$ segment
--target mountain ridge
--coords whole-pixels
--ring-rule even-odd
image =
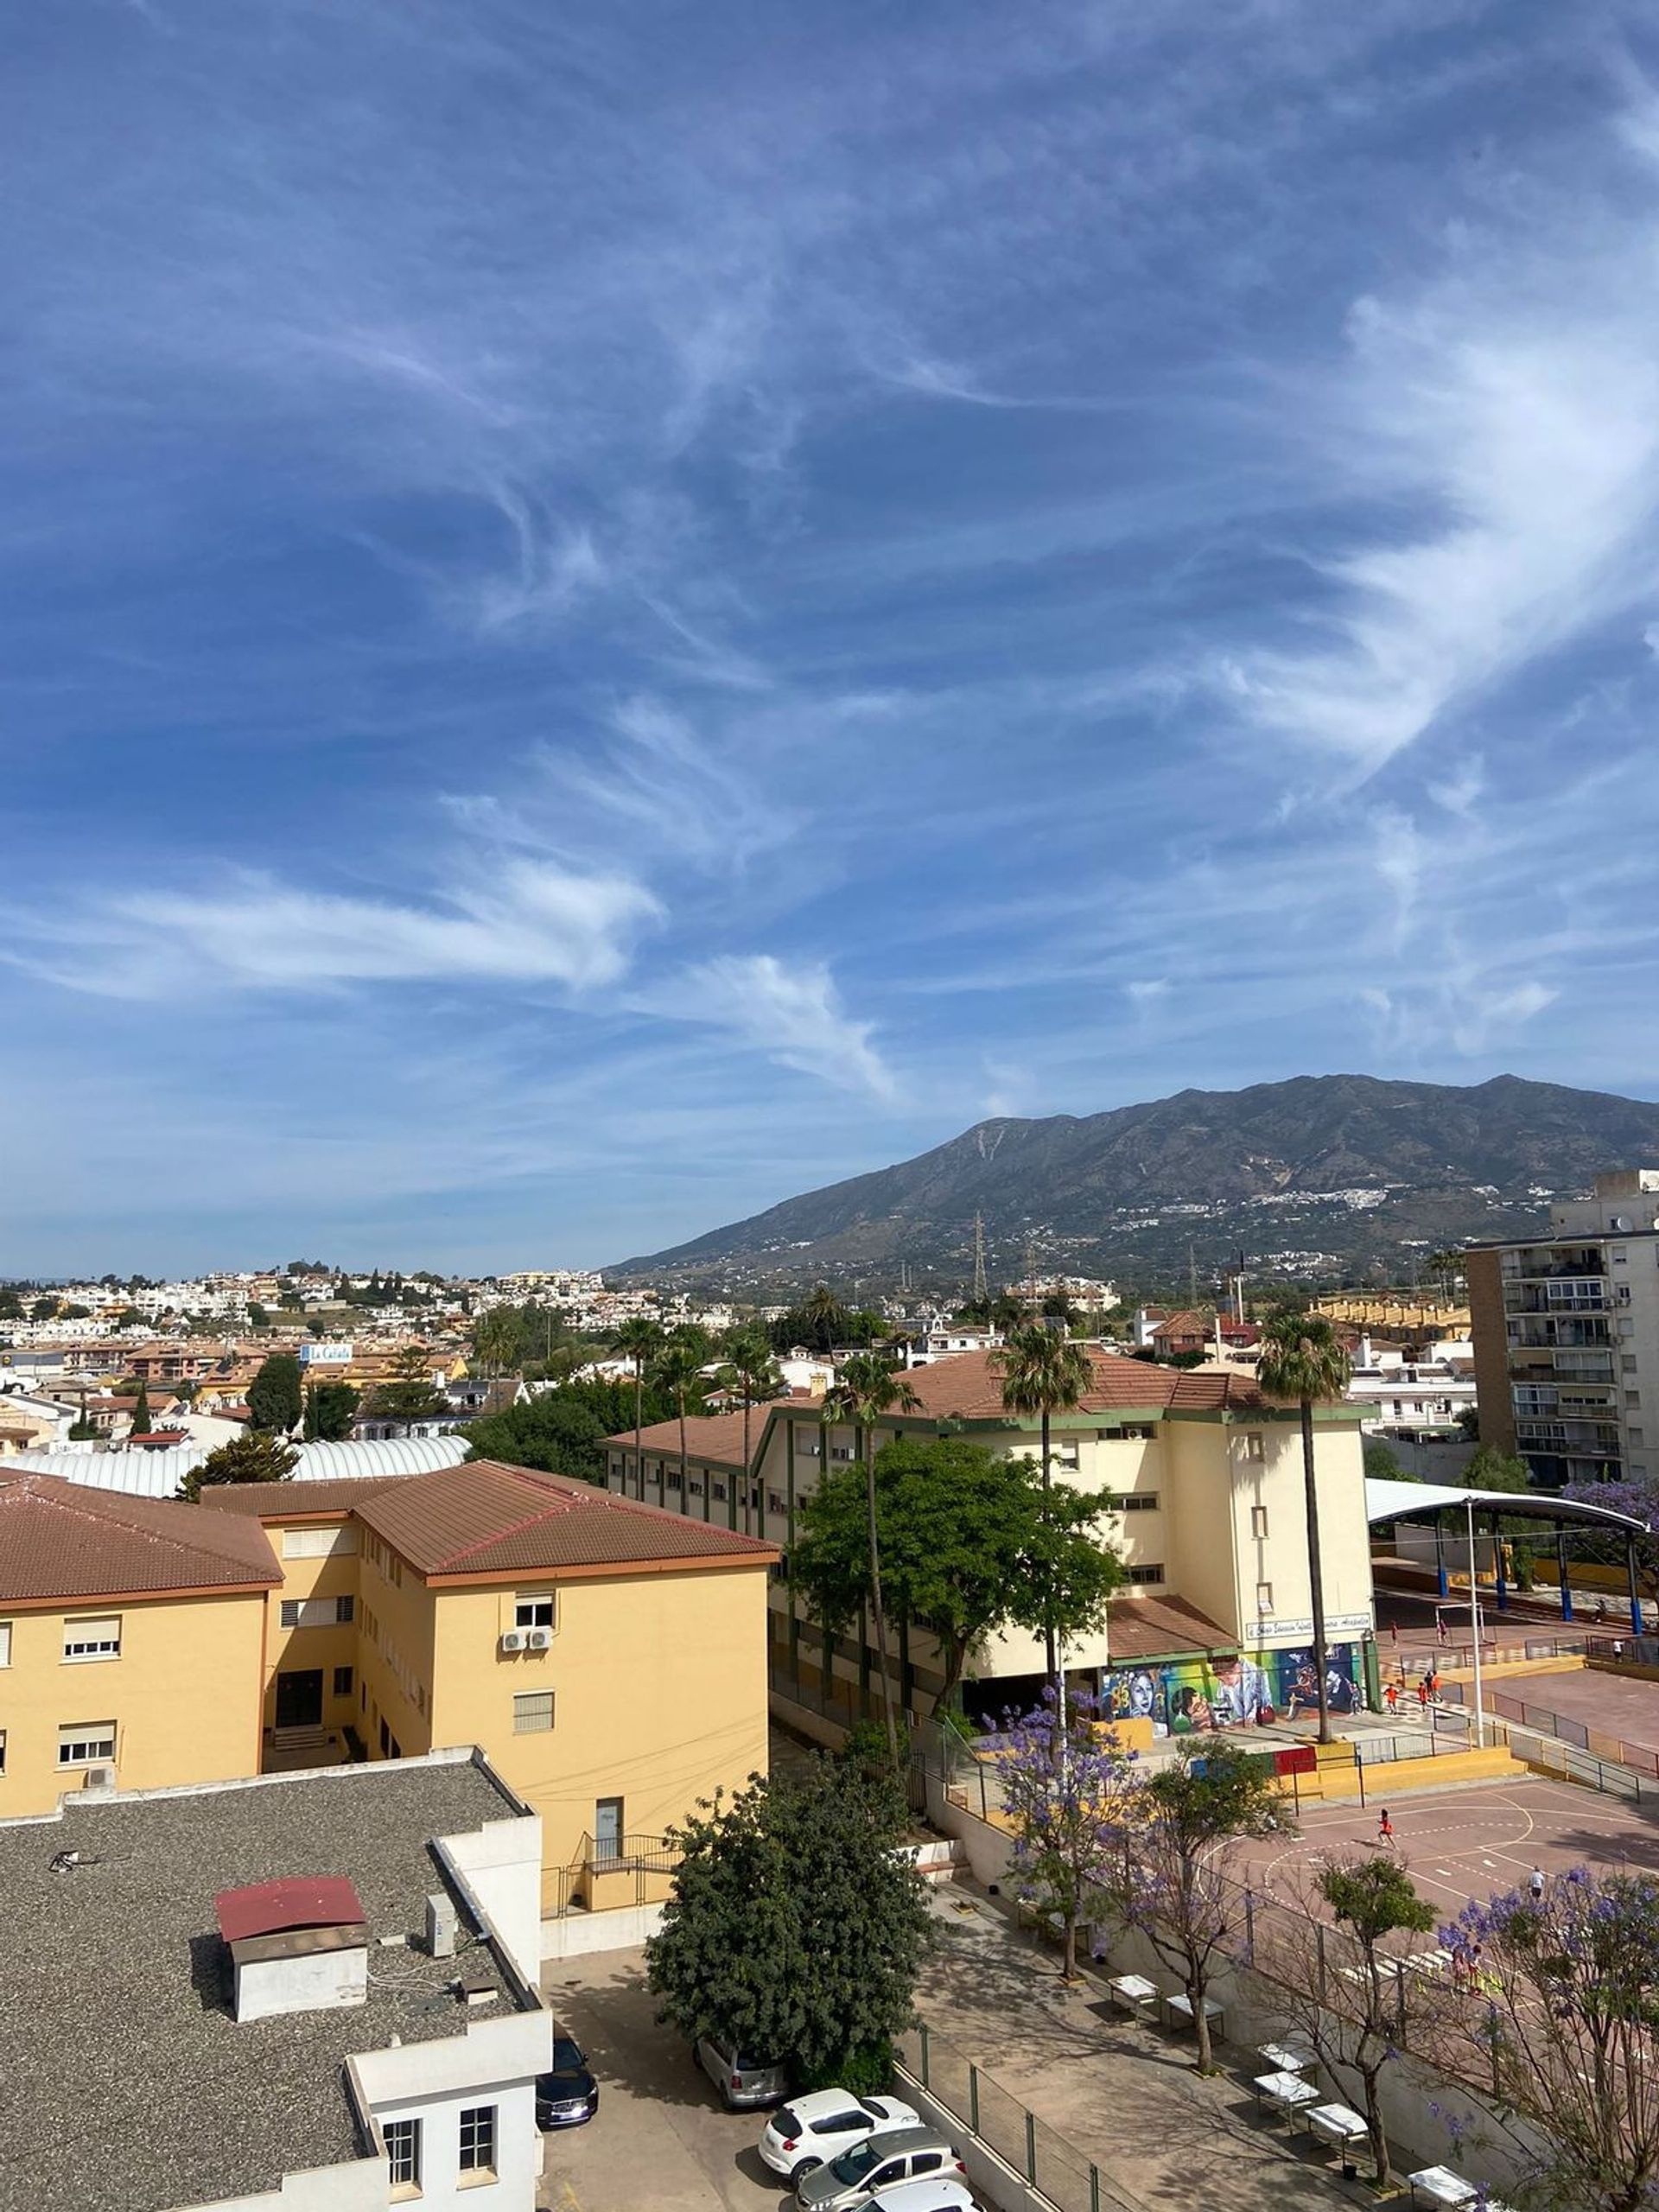
[[[1342,1074],[1295,1077],[1228,1092],[1194,1089],[1089,1116],[992,1116],[913,1157],[806,1192],[665,1250],[626,1260],[605,1272],[787,1287],[819,1276],[897,1280],[899,1268],[952,1281],[970,1277],[975,1216],[982,1217],[993,1277],[1010,1281],[1033,1258],[1043,1273],[1154,1274],[1189,1258],[1211,1267],[1240,1245],[1268,1272],[1313,1276],[1389,1263],[1424,1244],[1516,1233],[1543,1217],[1548,1198],[1581,1192],[1601,1169],[1659,1162],[1659,1103],[1503,1075],[1465,1087]]]

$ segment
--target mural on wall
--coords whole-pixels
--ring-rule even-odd
[[[1198,1659],[1111,1670],[1103,1678],[1104,1696],[1113,1715],[1151,1719],[1154,1736],[1180,1735],[1255,1723],[1262,1717],[1293,1719],[1317,1711],[1318,1687],[1310,1649],[1305,1647],[1242,1655],[1213,1662]],[[1363,1707],[1361,1657],[1354,1643],[1338,1643],[1327,1649],[1326,1688],[1332,1715],[1347,1715]]]

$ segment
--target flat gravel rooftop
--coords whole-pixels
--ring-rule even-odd
[[[474,1829],[516,1809],[486,1774],[469,1763],[438,1766],[388,1762],[148,1801],[71,1802],[60,1820],[0,1824],[0,2212],[76,2207],[76,2212],[157,2212],[276,2189],[283,2174],[363,2155],[342,2069],[348,2055],[463,2032],[468,2018],[495,2018],[514,2003],[486,1943],[437,1961],[412,1948],[378,1948],[378,1936],[423,1935],[425,1897],[446,1886],[429,1840]],[[231,2014],[230,1959],[219,1938],[213,1897],[220,1891],[288,1876],[338,1874],[354,1883],[370,1929],[367,2005],[238,2024]],[[495,1980],[498,2001],[472,2012],[443,1986],[460,1972]],[[84,1854],[73,1872],[50,1872],[54,1854],[72,1848]]]

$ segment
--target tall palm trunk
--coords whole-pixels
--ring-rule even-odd
[[[1318,1740],[1324,1745],[1332,1741],[1327,1684],[1327,1661],[1319,1504],[1315,1472],[1313,1402],[1305,1396],[1300,1404],[1305,1483],[1305,1499],[1313,1626],[1313,1662],[1316,1675],[1319,1717]]]
[[[862,1438],[866,1484],[871,1583],[871,1605],[880,1671],[885,1725],[891,1764],[896,1774],[899,1764],[899,1741],[889,1664],[886,1616],[880,1575],[874,1454],[874,1432],[873,1424],[865,1428]]]

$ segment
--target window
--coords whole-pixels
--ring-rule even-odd
[[[694,1477],[688,1479],[687,1494],[693,1497],[702,1497],[703,1493],[703,1484],[700,1478]]]
[[[725,1502],[728,1495],[727,1484],[722,1481],[711,1481],[710,1494],[713,1500],[718,1502]]]
[[[461,2172],[493,2172],[495,2167],[496,2108],[492,2106],[462,2108],[460,2113],[459,2167]]]
[[[1643,1431],[1640,1427],[1632,1426],[1628,1428],[1628,1440],[1632,1447],[1641,1447],[1644,1441]]]
[[[59,1729],[57,1764],[60,1767],[86,1766],[113,1761],[115,1756],[116,1730],[113,1719],[66,1725]]]
[[[1266,1540],[1268,1535],[1268,1510],[1265,1506],[1258,1504],[1251,1508],[1251,1535],[1255,1540]]]
[[[65,1620],[63,1658],[66,1662],[86,1662],[119,1657],[121,1647],[121,1624],[118,1617]]]
[[[830,1456],[834,1460],[842,1462],[850,1462],[853,1457],[853,1451],[851,1446],[831,1445]]]
[[[354,1617],[354,1599],[350,1594],[335,1598],[283,1600],[281,1605],[281,1625],[285,1629],[310,1628],[350,1623]]]
[[[1621,1356],[1621,1369],[1624,1373],[1637,1373],[1638,1367],[1638,1363],[1635,1355],[1624,1354]]]
[[[555,1625],[555,1594],[550,1592],[516,1595],[515,1600],[514,1625],[519,1629],[543,1628],[552,1629]]]
[[[1151,1563],[1144,1565],[1130,1565],[1127,1570],[1127,1579],[1131,1585],[1145,1585],[1161,1584],[1165,1580],[1165,1568],[1163,1563]]]
[[[410,2119],[385,2122],[383,2131],[387,2153],[390,2181],[393,2188],[416,2192],[421,2188],[421,2121]]]
[[[677,1467],[667,1471],[665,1478],[666,1488],[671,1491],[678,1491],[682,1488],[681,1476]]]
[[[1624,1393],[1624,1406],[1630,1410],[1639,1408],[1640,1402],[1639,1389],[1627,1389]]]
[[[357,1548],[356,1530],[345,1525],[286,1529],[283,1531],[282,1553],[284,1559],[324,1557],[355,1554]]]
[[[546,1732],[554,1727],[554,1694],[551,1691],[516,1694],[513,1698],[513,1733]]]
[[[775,1514],[785,1514],[787,1510],[787,1500],[785,1495],[769,1488],[766,1492],[767,1510]]]
[[[334,1669],[333,1683],[333,1694],[337,1697],[350,1697],[354,1685],[353,1669],[350,1666],[340,1666]]]
[[[1122,1493],[1109,1497],[1108,1502],[1109,1510],[1123,1513],[1158,1510],[1160,1504],[1160,1497],[1158,1493]]]
[[[0,1668],[10,1667],[11,1660],[11,1639],[12,1629],[10,1622],[0,1622]]]
[[[5,1771],[6,1736],[4,1730],[0,1730],[0,1777],[3,1777]]]
[[[1269,1581],[1262,1581],[1256,1586],[1256,1605],[1258,1617],[1265,1618],[1272,1616],[1274,1609],[1273,1584]]]
[[[820,1456],[822,1449],[821,1440],[816,1437],[804,1437],[798,1434],[796,1440],[796,1450],[804,1456],[814,1458]]]

